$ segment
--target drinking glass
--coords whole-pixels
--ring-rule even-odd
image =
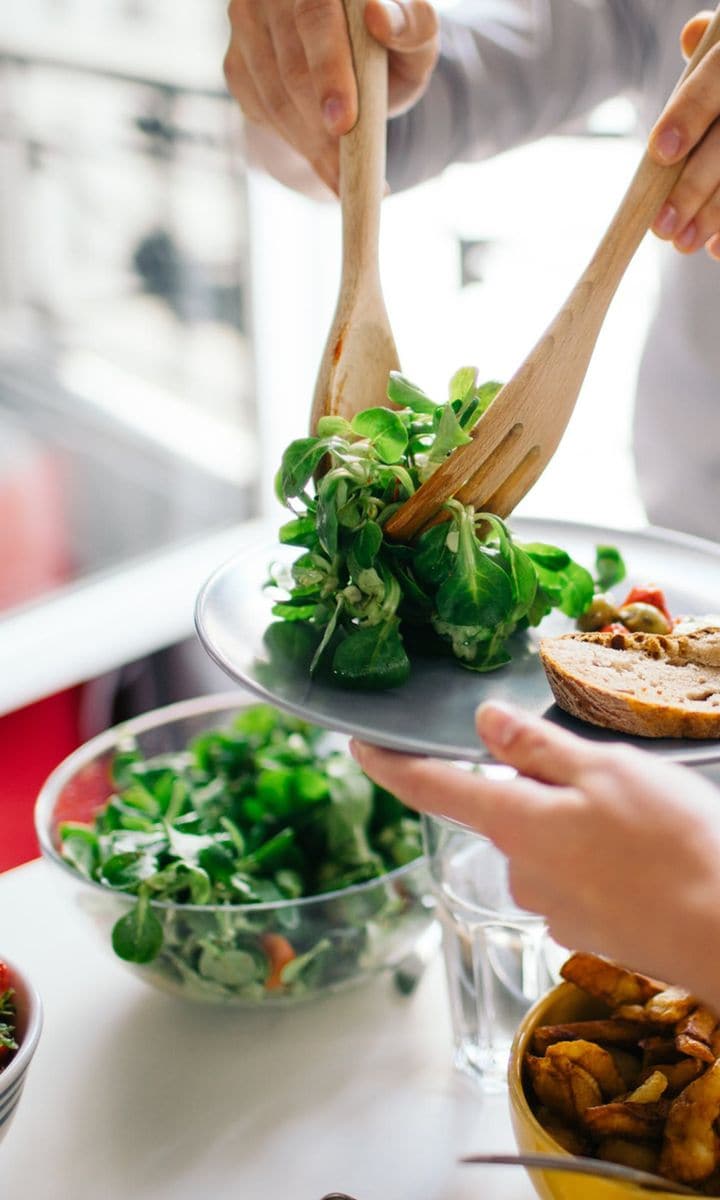
[[[544,918],[517,907],[509,893],[507,859],[490,841],[454,823],[424,815],[423,829],[442,930],[443,948],[455,1049],[455,1065],[482,1083],[486,1091],[504,1090],[510,1046],[517,1026],[528,1007],[556,981],[556,969],[564,953],[549,937]]]

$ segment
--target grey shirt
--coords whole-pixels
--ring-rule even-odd
[[[682,69],[678,38],[682,26],[702,5],[696,0],[466,0],[443,19],[441,57],[426,94],[412,110],[389,123],[388,179],[395,191],[437,174],[452,162],[474,161],[567,127],[608,97],[623,93],[635,99],[642,128],[646,131],[658,116]],[[713,264],[702,251],[687,258],[663,247],[661,293],[639,374],[635,415],[635,452],[640,488],[651,521],[720,540],[720,264]]]

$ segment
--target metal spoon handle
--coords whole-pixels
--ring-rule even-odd
[[[460,1161],[464,1164],[503,1165],[518,1165],[529,1168],[549,1169],[573,1173],[604,1177],[636,1185],[647,1190],[679,1195],[700,1196],[698,1192],[684,1185],[638,1169],[602,1160],[578,1156],[559,1156],[548,1154],[524,1153],[520,1154],[479,1154],[463,1157]]]

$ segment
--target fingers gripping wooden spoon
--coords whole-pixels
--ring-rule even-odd
[[[571,415],[609,304],[640,242],[683,169],[685,160],[671,167],[660,166],[645,154],[617,211],[586,270],[546,332],[476,426],[471,443],[457,449],[386,524],[386,533],[395,540],[408,541],[434,519],[449,496],[504,517],[509,514],[539,477],[558,446]],[[684,80],[720,37],[720,5],[679,81]]]
[[[341,282],[337,306],[317,378],[310,427],[314,431],[322,415],[339,415],[351,420],[358,411],[388,403],[386,396],[389,371],[398,369],[399,362],[381,288],[378,254],[381,204],[385,185],[385,154],[387,107],[387,53],[366,30],[363,17],[364,0],[344,0],[358,89],[359,116],[354,128],[340,139],[340,190],[343,246]]]

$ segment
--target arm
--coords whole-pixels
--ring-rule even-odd
[[[513,0],[467,2],[441,22],[441,47],[438,63],[425,93],[413,109],[389,123],[389,181],[394,191],[441,172],[451,162],[477,160],[553,132],[584,115],[604,99],[623,91],[638,89],[657,52],[651,7],[646,0],[610,0],[589,5],[581,0],[545,0],[538,4],[520,4]]]
[[[471,161],[548,134],[583,116],[605,97],[642,87],[658,57],[658,17],[656,0],[538,0],[530,5],[516,0],[468,0],[443,21],[439,57],[437,16],[428,0],[366,0],[365,17],[370,32],[389,50],[388,180],[395,191],[437,174],[453,161]],[[228,84],[248,119],[250,159],[292,187],[316,195],[337,191],[337,140],[356,120],[357,100],[342,0],[230,0],[231,42],[224,62]],[[672,99],[652,133],[649,151],[661,162],[672,163],[692,149],[689,163],[654,225],[654,231],[686,254],[706,245],[711,256],[720,260],[720,47],[715,47]],[[690,54],[708,22],[702,13],[682,31],[683,51]]]
[[[544,0],[531,4],[517,0],[469,0],[441,22],[440,61],[437,14],[428,0],[367,0],[365,15],[369,30],[388,50],[389,72],[389,176],[393,188],[407,187],[440,172],[450,162],[477,159],[547,133],[583,114],[605,97],[638,84],[655,44],[649,13],[653,0],[606,0],[588,5],[586,0]],[[255,155],[277,175],[293,160],[284,147],[294,148],[326,186],[337,191],[337,139],[356,121],[357,101],[342,0],[230,0],[231,38],[224,65],[228,85],[252,126],[262,131],[260,139],[250,130]]]
[[[485,705],[478,712],[478,730],[494,757],[519,771],[514,779],[484,778],[436,761],[406,756],[353,742],[353,753],[370,776],[415,809],[450,818],[492,839],[509,858],[511,889],[518,905],[547,916],[551,934],[564,946],[593,950],[650,974],[684,985],[720,1010],[720,961],[709,949],[720,935],[720,794],[709,782],[687,770],[625,747],[582,740],[544,721],[502,705]]]

